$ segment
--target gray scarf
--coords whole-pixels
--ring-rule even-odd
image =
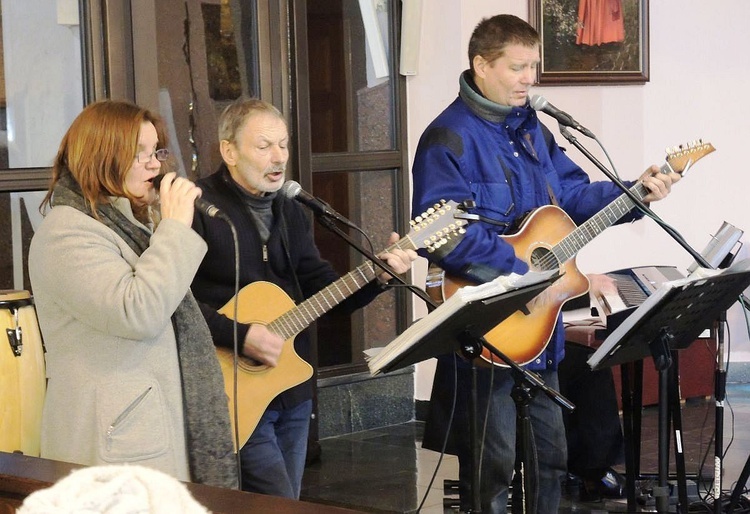
[[[172,317],[177,345],[183,392],[183,399],[187,446],[191,477],[194,482],[228,488],[238,488],[238,477],[223,379],[210,333],[197,303],[189,289]],[[97,209],[99,221],[115,232],[140,256],[149,245],[150,234],[133,223],[122,213],[111,204],[98,204]],[[90,207],[82,195],[80,187],[70,174],[65,174],[59,180],[54,189],[52,205],[67,205],[93,217]]]
[[[470,70],[466,70],[461,75],[459,79],[459,95],[474,113],[478,116],[494,123],[498,123],[503,122],[508,115],[512,112],[512,107],[495,103],[483,96],[476,84],[473,78]]]

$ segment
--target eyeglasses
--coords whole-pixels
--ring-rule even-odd
[[[170,154],[169,149],[163,148],[155,151],[147,155],[145,152],[138,153],[135,157],[138,163],[146,163],[150,162],[153,158],[155,156],[157,160],[163,162],[167,160]]]

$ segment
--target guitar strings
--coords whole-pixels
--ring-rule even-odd
[[[625,193],[605,207],[597,216],[588,220],[576,228],[561,240],[542,257],[536,260],[532,257],[530,264],[542,271],[554,270],[558,268],[576,254],[578,250],[603,230],[632,210],[635,205]],[[641,199],[645,197],[648,191],[639,181],[630,190]],[[608,212],[614,217],[609,224],[598,224],[599,219]],[[555,249],[567,250],[562,256]],[[617,208],[621,204],[625,204],[626,209]],[[599,230],[591,229],[594,224],[598,226]],[[631,205],[627,206],[628,200]]]

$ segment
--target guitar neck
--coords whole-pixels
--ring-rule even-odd
[[[306,328],[324,314],[329,311],[361,289],[377,276],[376,266],[368,260],[339,279],[271,322],[268,326],[269,330],[287,339],[297,334]],[[415,245],[407,235],[385,250],[389,252],[395,249],[416,249]]]
[[[553,265],[557,268],[557,263],[565,262],[577,254],[579,250],[601,233],[605,229],[611,226],[631,211],[637,205],[627,194],[623,194],[594,216],[579,226],[559,242],[552,250],[557,262]],[[650,191],[639,181],[628,190],[641,202]],[[660,167],[660,173],[669,173],[673,169],[666,163]]]

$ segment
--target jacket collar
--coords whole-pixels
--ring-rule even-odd
[[[489,121],[497,123],[503,122],[512,109],[511,107],[498,104],[487,99],[480,91],[474,80],[470,70],[465,70],[461,75],[459,79],[459,95],[469,108],[478,116]]]
[[[459,96],[466,104],[473,113],[486,120],[495,123],[500,123],[505,121],[507,117],[514,113],[520,118],[524,120],[535,112],[528,106],[528,102],[524,107],[512,107],[498,104],[486,98],[479,89],[474,80],[470,70],[465,70],[461,75],[459,79]]]

